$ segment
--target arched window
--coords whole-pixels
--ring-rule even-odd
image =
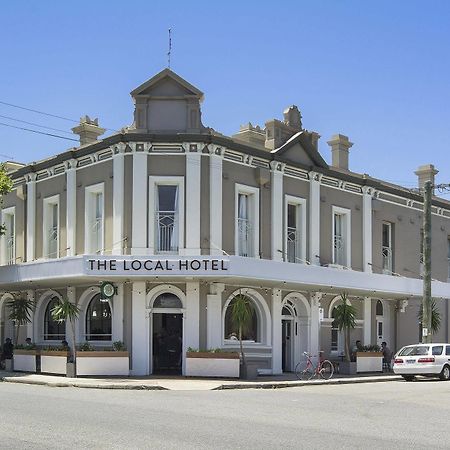
[[[175,295],[171,293],[165,293],[161,294],[155,299],[153,304],[153,308],[177,308],[181,309],[182,307],[182,303],[180,299]]]
[[[110,341],[112,338],[112,318],[111,309],[108,301],[101,299],[100,294],[96,294],[91,300],[87,309],[86,320],[86,340],[101,341]]]
[[[44,340],[56,340],[60,341],[65,339],[65,333],[66,325],[65,321],[60,322],[53,320],[51,312],[54,307],[56,306],[59,301],[58,297],[54,296],[49,302],[46,308],[44,318]]]
[[[376,315],[379,316],[383,316],[383,305],[381,301],[379,299],[376,304]]]
[[[251,309],[252,318],[250,326],[245,330],[243,330],[243,334],[242,336],[243,340],[249,341],[260,342],[261,337],[259,336],[260,330],[258,324],[258,315],[254,304],[252,300],[246,297],[249,301]],[[224,338],[230,340],[239,340],[239,330],[237,326],[233,323],[232,316],[232,307],[236,299],[232,299],[228,305],[225,314],[225,325],[224,329],[225,333]]]

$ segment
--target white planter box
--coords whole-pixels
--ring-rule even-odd
[[[77,352],[76,369],[77,375],[84,376],[92,375],[113,376],[129,376],[129,356],[128,352],[100,351],[89,351],[87,352]]]
[[[14,361],[14,371],[36,372],[36,351],[25,351],[18,349],[14,351],[13,359]]]
[[[186,359],[186,366],[185,370],[186,376],[207,377],[216,377],[239,378],[239,373],[240,363],[239,354],[235,353],[216,353],[188,352]]]
[[[63,352],[41,352],[41,373],[47,373],[67,375],[66,374],[67,353]]]
[[[383,357],[382,353],[374,352],[357,352],[356,361],[357,366],[356,370],[358,373],[365,372],[382,372],[383,368]]]

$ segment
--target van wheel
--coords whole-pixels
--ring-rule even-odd
[[[440,379],[444,381],[446,381],[450,379],[450,367],[447,365],[445,365],[442,370],[440,374]]]
[[[405,379],[404,380],[409,382],[414,381],[415,377],[411,375],[403,375],[401,376]]]

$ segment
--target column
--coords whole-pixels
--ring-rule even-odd
[[[115,255],[123,255],[124,239],[124,179],[125,175],[124,170],[124,145],[116,147],[116,152],[113,157],[113,218],[112,222],[113,226],[113,240],[112,253]]]
[[[363,318],[364,320],[363,337],[363,341],[364,345],[371,345],[372,337],[372,300],[370,297],[365,297],[364,300]]]
[[[317,292],[311,295],[311,314],[310,321],[311,319],[310,330],[310,353],[313,355],[318,355],[320,348],[320,320],[319,315],[320,303],[323,293]]]
[[[79,338],[81,333],[79,329],[79,319],[76,319],[74,324],[75,328],[75,342],[73,342],[73,325],[68,319],[66,322],[66,327],[65,331],[66,339],[70,348],[73,349],[77,342],[84,341],[84,335],[82,339]],[[70,303],[76,304],[76,292],[75,287],[71,286],[67,286],[67,298]]]
[[[320,265],[320,184],[321,174],[314,172],[310,172],[310,190],[309,213],[309,259],[312,265]]]
[[[27,203],[26,207],[27,227],[26,260],[28,262],[35,260],[35,233],[36,211],[36,174],[32,173],[27,175]]]
[[[222,319],[222,294],[225,288],[224,283],[212,283],[208,286],[210,287],[210,292],[207,296],[207,348],[210,349],[222,347],[223,338]]]
[[[188,151],[186,154],[186,194],[185,198],[186,204],[185,214],[186,220],[185,249],[184,254],[189,255],[200,255],[200,201],[201,179],[201,154],[196,151]]]
[[[74,158],[66,162],[66,251],[65,256],[76,256],[76,222],[77,218],[76,209],[76,192],[77,188],[76,183],[76,170],[77,162]]]
[[[147,161],[148,157],[147,152],[137,152],[135,151],[133,155],[133,181],[132,186],[133,190],[132,203],[132,236],[131,253],[135,255],[143,255],[147,254],[147,238],[148,204],[147,206],[148,190]]]
[[[112,304],[112,341],[123,341],[123,324],[124,302],[124,283],[117,283],[117,294],[113,297]]]
[[[271,313],[272,319],[272,374],[282,374],[282,293],[280,289],[272,289],[272,309]]]
[[[223,158],[221,148],[216,148],[214,147],[209,159],[210,177],[209,183],[210,199],[209,205],[210,211],[210,255],[222,255],[222,219],[222,174]]]
[[[33,340],[34,338],[34,332],[35,310],[33,310],[30,314],[30,316],[31,322],[28,322],[26,328],[26,338],[29,337]],[[30,301],[35,302],[35,294],[34,290],[27,290],[27,299]]]
[[[132,283],[132,367],[131,374],[135,376],[146,375],[148,372],[149,345],[148,322],[148,316],[146,308],[146,283],[141,281]]]
[[[271,256],[273,260],[282,261],[283,259],[283,239],[284,235],[283,230],[283,206],[284,202],[283,193],[283,179],[282,164],[274,161],[271,164],[271,244]]]
[[[369,187],[365,186],[363,189],[363,253],[363,268],[364,272],[372,273],[372,197],[373,189]]]
[[[199,324],[200,302],[200,287],[199,282],[186,282],[186,299],[184,321],[183,356],[188,347],[199,348]]]

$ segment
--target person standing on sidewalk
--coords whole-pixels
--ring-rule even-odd
[[[390,372],[391,370],[391,363],[392,353],[388,346],[387,347],[387,343],[383,341],[381,345],[381,349],[383,354],[383,371],[387,371]]]

